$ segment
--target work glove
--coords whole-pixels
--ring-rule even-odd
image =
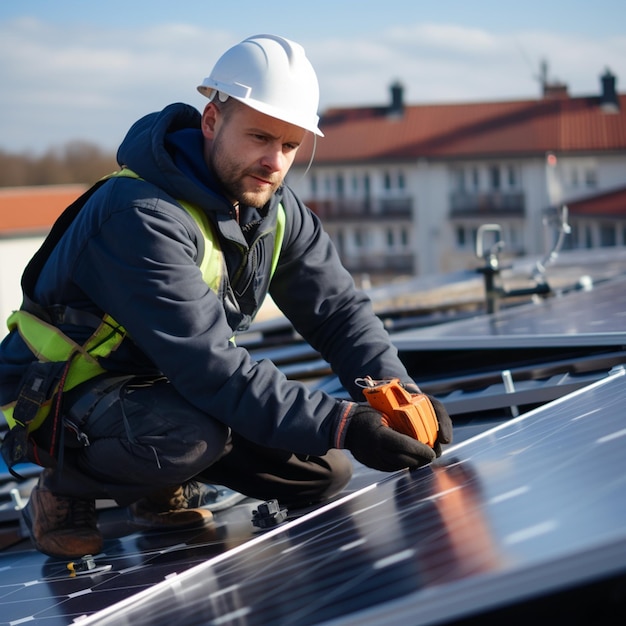
[[[453,439],[453,426],[452,421],[443,403],[434,397],[426,394],[431,403],[437,418],[439,426],[438,436],[433,448],[437,457],[441,456],[442,450],[441,445],[451,443]]]
[[[430,401],[432,405],[439,424],[438,436],[434,446],[434,450],[437,457],[441,456],[441,444],[448,444],[452,442],[453,438],[453,426],[452,421],[443,403],[436,398],[424,393]],[[414,394],[423,393],[415,383],[404,383],[403,386],[409,393]]]
[[[354,403],[350,410],[349,421],[345,437],[344,445],[360,463],[377,470],[384,471],[395,471],[406,468],[415,468],[426,465],[435,459],[437,453],[432,448],[406,435],[402,434],[383,424],[382,420],[383,414],[368,405]]]

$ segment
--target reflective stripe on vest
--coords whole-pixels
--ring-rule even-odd
[[[215,228],[208,216],[200,207],[181,200],[176,201],[184,208],[194,220],[200,229],[204,242],[204,256],[199,266],[205,283],[217,294],[225,271],[224,257],[221,251],[218,238],[215,232]],[[273,276],[279,260],[284,234],[286,217],[283,205],[279,203],[278,207],[275,239],[271,267],[271,276]],[[127,168],[123,169],[110,175],[110,177],[128,177],[143,180],[138,174]]]
[[[28,347],[38,360],[44,362],[64,362],[71,361],[63,387],[64,392],[106,371],[99,365],[99,358],[106,357],[119,347],[127,334],[125,329],[107,314],[102,318],[102,322],[88,340],[81,346],[69,338],[58,328],[23,310],[12,312],[7,322],[10,331],[17,330]],[[183,201],[176,201],[187,211],[197,224],[202,234],[204,242],[204,254],[199,266],[204,281],[217,295],[225,272],[225,261],[213,226],[205,212],[200,208]],[[271,270],[273,275],[279,260],[285,228],[285,213],[283,205],[279,203]],[[41,426],[50,411],[52,398],[48,398],[41,406],[33,420],[28,423],[28,430],[32,431]],[[13,416],[16,401],[0,408],[10,428],[14,427],[17,423]],[[104,178],[123,176],[142,180],[131,170],[125,168]]]
[[[66,362],[72,360],[64,385],[64,390],[68,391],[83,382],[104,372],[98,361],[100,357],[107,356],[120,346],[126,334],[125,329],[119,325],[108,315],[104,315],[102,322],[86,342],[81,346],[69,338],[56,327],[25,311],[21,310],[12,313],[7,322],[10,331],[16,329],[22,338],[39,361],[48,362]],[[28,426],[30,432],[41,425],[49,413],[52,398],[48,398],[41,406]],[[2,407],[2,411],[10,428],[14,427],[17,422],[12,416],[16,401]]]

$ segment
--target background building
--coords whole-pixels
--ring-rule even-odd
[[[532,100],[411,106],[405,103],[402,84],[392,84],[388,106],[332,108],[323,115],[321,127],[326,136],[313,145],[303,145],[287,181],[322,219],[345,263],[358,281],[365,277],[374,284],[411,276],[418,276],[482,266],[475,254],[476,232],[482,224],[498,224],[505,247],[502,256],[542,255],[552,246],[551,233],[543,227],[556,207],[567,204],[571,229],[564,246],[575,250],[626,246],[626,95],[616,93],[616,78],[606,69],[597,94],[571,98],[565,85],[543,82],[542,98]],[[61,211],[79,195],[88,185],[51,185],[0,189],[0,315],[3,320],[21,303],[20,277],[24,267]]]
[[[304,146],[289,176],[289,183],[323,220],[347,267],[356,275],[365,274],[378,281],[402,275],[420,275],[464,269],[480,263],[475,256],[476,231],[482,223],[499,223],[507,255],[542,255],[551,245],[543,224],[557,206],[573,203],[570,221],[572,231],[565,246],[579,248],[626,245],[626,96],[616,93],[616,78],[606,69],[596,95],[571,98],[565,85],[544,80],[541,99],[532,100],[407,106],[401,83],[393,83],[388,106],[331,109],[324,114],[321,124],[325,137],[317,142],[311,164],[311,146]],[[610,210],[601,209],[596,200],[611,198]]]

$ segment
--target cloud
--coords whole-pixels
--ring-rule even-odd
[[[229,30],[208,28],[192,23],[172,22],[142,27],[117,27],[92,24],[51,24],[28,17],[0,22],[0,82],[4,94],[0,102],[0,149],[38,151],[79,138],[113,149],[131,124],[142,115],[178,100],[202,108],[205,101],[194,88],[208,73],[219,55],[242,36]],[[406,101],[416,103],[524,98],[539,97],[540,90],[537,79],[541,59],[548,59],[551,76],[568,83],[574,96],[599,93],[599,75],[608,67],[626,81],[626,36],[600,37],[564,35],[545,30],[497,31],[466,27],[452,23],[415,22],[382,29],[375,35],[324,36],[318,33],[298,38],[316,68],[320,79],[322,109],[333,106],[383,104],[389,101],[389,84],[398,79],[405,85]]]
[[[322,93],[326,104],[387,102],[389,85],[398,78],[405,86],[407,101],[416,103],[531,98],[540,97],[539,75],[541,61],[546,60],[549,66],[549,78],[558,79],[568,84],[572,95],[590,95],[599,93],[600,85],[599,76],[608,67],[618,76],[626,77],[626,37],[598,38],[560,34],[546,31],[491,32],[450,24],[423,23],[391,28],[383,31],[376,43],[350,39],[313,42],[311,46],[322,85]]]
[[[48,24],[32,19],[19,19],[0,25],[0,84],[4,85],[0,112],[2,128],[0,146],[32,146],[36,151],[41,144],[57,144],[72,138],[85,138],[111,147],[117,143],[125,128],[139,115],[179,100],[200,102],[201,96],[195,93],[195,87],[210,70],[215,58],[234,40],[226,34],[200,29],[194,26],[174,24],[129,30],[91,26],[69,27]]]
[[[571,93],[595,93],[599,87],[598,77],[607,67],[626,81],[626,35],[601,38],[557,34],[545,31],[528,31],[521,34],[519,39],[527,50],[548,60],[554,77],[572,86]]]
[[[467,54],[491,54],[496,50],[498,43],[498,38],[484,30],[476,28],[472,28],[451,24],[424,23],[390,28],[383,35],[390,45],[407,45],[419,49],[434,50]]]

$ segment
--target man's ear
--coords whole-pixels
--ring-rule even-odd
[[[206,139],[212,139],[214,138],[217,121],[220,113],[214,102],[209,102],[206,106],[203,112],[201,122],[201,128],[203,135]]]

